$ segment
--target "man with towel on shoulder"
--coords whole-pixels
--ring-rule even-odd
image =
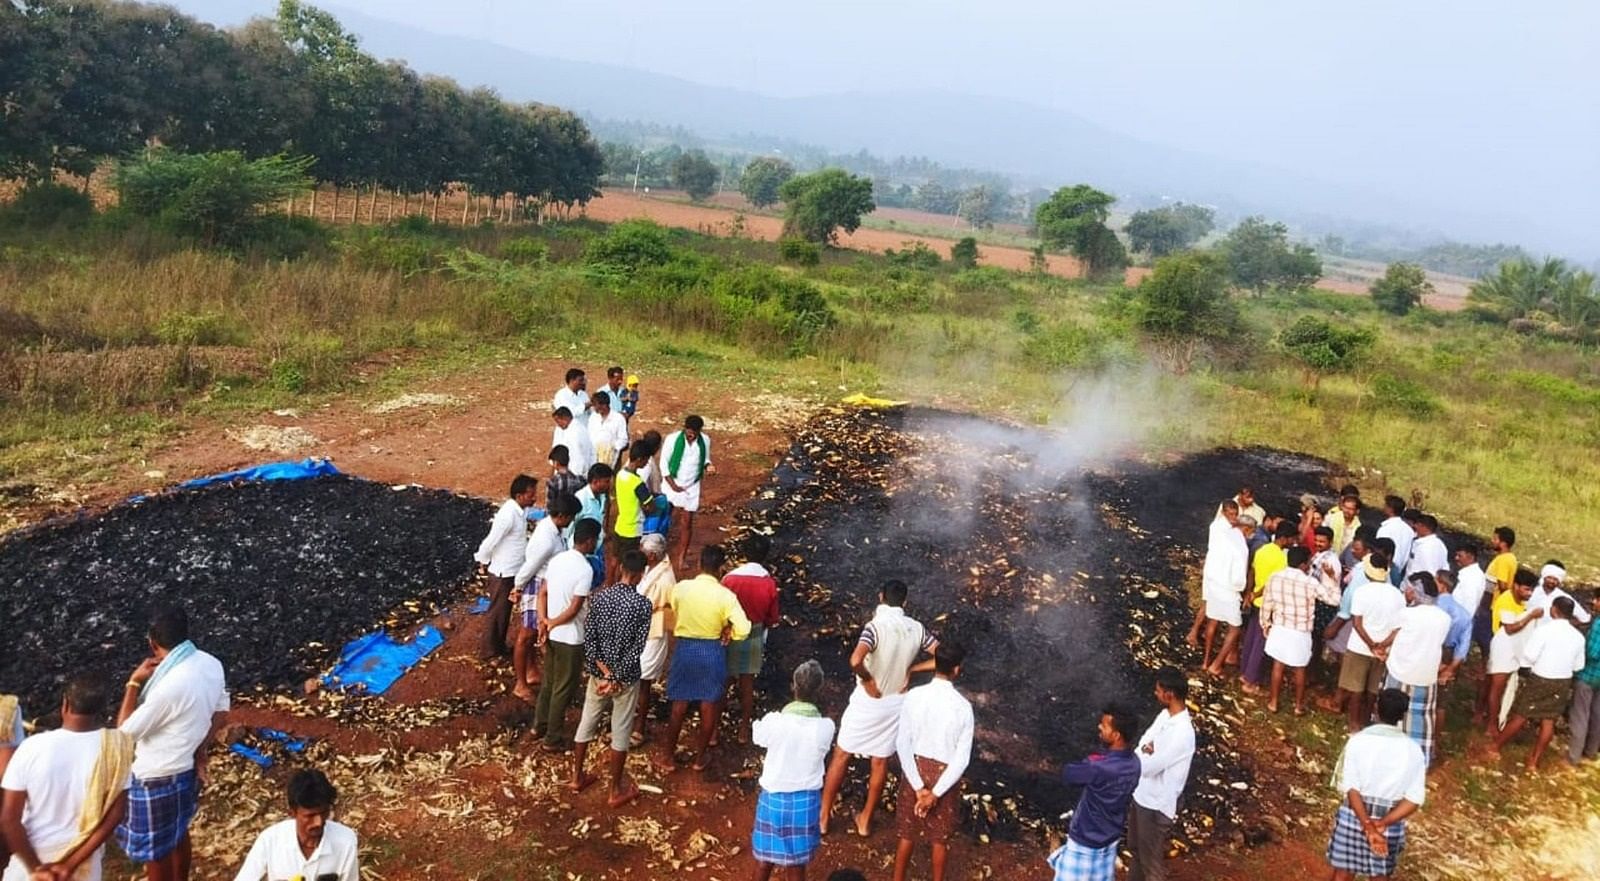
[[[1532,594],[1527,603],[1527,609],[1545,609],[1545,616],[1535,628],[1545,626],[1552,620],[1549,616],[1549,610],[1555,600],[1561,597],[1573,598],[1564,588],[1565,579],[1567,574],[1563,563],[1558,560],[1549,560],[1541,568],[1539,574],[1539,586]],[[1572,620],[1577,626],[1590,624],[1591,616],[1588,610],[1574,600],[1574,610]]]
[[[904,606],[908,591],[903,581],[889,580],[879,592],[879,602],[872,620],[863,628],[849,662],[859,681],[841,718],[838,741],[830,763],[822,797],[820,822],[823,835],[827,832],[830,815],[852,756],[861,755],[870,758],[871,768],[865,808],[855,819],[857,834],[866,835],[885,784],[889,757],[895,754],[899,719],[911,674],[934,668],[932,659],[918,663],[920,655],[934,653],[939,643],[923,625],[905,614]]]
[[[712,470],[710,439],[704,434],[704,420],[698,414],[685,417],[683,429],[665,437],[661,451],[664,466],[663,477],[666,497],[671,507],[682,512],[684,525],[679,538],[677,560],[681,567],[691,545],[694,517],[700,507],[702,483],[705,475]]]
[[[102,678],[81,673],[68,682],[61,706],[62,728],[31,737],[18,747],[0,782],[5,795],[0,806],[0,827],[12,855],[3,875],[4,881],[28,881],[34,879],[100,881],[103,846],[125,815],[130,771],[134,753],[133,740],[121,731],[101,727],[109,703]]]
[[[189,620],[182,608],[166,607],[155,612],[147,637],[152,654],[133,671],[126,685],[118,717],[119,728],[134,739],[135,747],[126,821],[115,830],[119,845],[133,862],[143,863],[148,881],[187,881],[192,859],[188,827],[197,810],[199,786],[206,767],[209,746],[230,708],[222,664],[214,657],[196,648],[189,638]]]

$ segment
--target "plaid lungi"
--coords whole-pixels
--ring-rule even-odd
[[[1047,858],[1047,862],[1054,870],[1054,881],[1114,881],[1116,859],[1119,841],[1100,848],[1090,848],[1069,838]]]
[[[725,651],[720,639],[677,638],[667,681],[667,698],[671,701],[712,702],[721,698],[725,692],[726,672]]]
[[[1409,699],[1408,709],[1398,726],[1421,747],[1427,765],[1431,765],[1434,750],[1437,694],[1437,686],[1413,686],[1402,683],[1392,675],[1387,675],[1385,687],[1401,690]]]
[[[127,811],[124,821],[115,831],[116,841],[134,863],[156,862],[173,851],[185,837],[197,810],[198,784],[196,773],[191,770],[174,776],[145,781],[135,777],[128,790]]]
[[[808,864],[820,844],[820,818],[821,790],[775,793],[762,789],[758,797],[752,843],[753,856],[757,861],[777,866],[795,866]]]
[[[1327,860],[1334,869],[1369,876],[1388,876],[1394,873],[1406,841],[1404,820],[1384,829],[1389,852],[1386,857],[1379,857],[1369,845],[1359,820],[1347,802],[1341,803],[1336,815],[1334,828],[1327,852]],[[1368,817],[1380,818],[1393,808],[1394,802],[1363,798]]]
[[[1511,713],[1532,721],[1540,721],[1564,716],[1570,703],[1572,692],[1572,679],[1549,679],[1525,670],[1518,673],[1518,687],[1513,699]]]

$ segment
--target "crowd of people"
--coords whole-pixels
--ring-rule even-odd
[[[976,728],[972,703],[958,689],[968,648],[939,637],[910,614],[908,585],[886,580],[848,658],[854,686],[836,724],[819,705],[827,677],[815,659],[793,669],[783,709],[757,715],[754,684],[781,619],[767,536],[694,548],[692,535],[704,480],[715,471],[704,420],[692,414],[671,434],[629,429],[640,403],[639,378],[612,366],[602,387],[590,392],[584,370],[572,368],[550,402],[553,428],[546,479],[517,474],[475,554],[490,591],[482,654],[511,659],[511,693],[531,705],[532,734],[579,794],[604,779],[607,806],[618,809],[641,795],[626,766],[630,751],[645,750],[661,773],[710,767],[729,708],[738,707],[732,735],[764,752],[750,836],[754,878],[801,878],[828,835],[852,760],[867,761],[865,800],[847,826],[868,838],[892,769],[897,773],[893,878],[903,881],[923,844],[934,881],[946,875]],[[1575,764],[1600,752],[1600,632],[1585,605],[1566,592],[1564,566],[1549,560],[1537,574],[1517,564],[1513,529],[1498,528],[1487,555],[1467,539],[1447,544],[1434,517],[1386,497],[1381,523],[1365,525],[1354,486],[1325,512],[1308,496],[1295,518],[1267,513],[1247,486],[1220,504],[1209,528],[1198,611],[1188,635],[1206,675],[1222,677],[1235,665],[1243,689],[1280,711],[1287,681],[1294,714],[1308,712],[1313,669],[1337,683],[1318,705],[1347,719],[1350,734],[1333,781],[1341,796],[1327,853],[1336,878],[1392,876],[1405,843],[1406,821],[1425,801],[1427,768],[1437,762],[1442,692],[1457,683],[1476,643],[1484,663],[1476,719],[1496,751],[1537,722],[1528,768],[1537,768],[1560,716],[1568,715],[1573,738],[1566,759]],[[186,613],[171,607],[157,610],[148,631],[149,656],[127,678],[119,705],[93,676],[67,683],[57,729],[26,738],[17,701],[0,695],[0,836],[6,881],[99,881],[102,849],[111,839],[154,881],[187,881],[192,860],[188,834],[213,743],[230,707],[222,664],[190,641]],[[1167,848],[1197,745],[1185,672],[1169,666],[1155,673],[1149,724],[1129,705],[1108,706],[1094,719],[1101,748],[1062,769],[1061,783],[1081,790],[1064,840],[1045,860],[1057,881],[1112,881],[1123,848],[1131,881],[1166,878]],[[287,818],[261,832],[238,872],[239,881],[360,878],[356,832],[330,819],[338,795],[323,773],[304,768],[287,781]],[[691,714],[697,717],[686,753],[679,750]],[[653,728],[658,686],[668,707]],[[604,735],[603,757],[594,763],[589,746]]]
[[[1201,586],[1202,601],[1187,639],[1202,647],[1202,671],[1217,678],[1235,664],[1243,691],[1265,696],[1270,712],[1280,711],[1285,678],[1292,679],[1294,714],[1307,712],[1308,671],[1318,666],[1335,685],[1320,706],[1345,717],[1350,735],[1336,779],[1342,800],[1327,855],[1337,878],[1392,876],[1405,843],[1405,820],[1423,803],[1426,771],[1440,760],[1436,734],[1442,729],[1443,693],[1456,686],[1476,644],[1484,672],[1474,695],[1475,723],[1483,727],[1485,748],[1496,754],[1532,723],[1537,728],[1525,767],[1536,770],[1561,718],[1567,718],[1571,735],[1566,761],[1574,766],[1600,752],[1600,710],[1593,698],[1600,681],[1600,628],[1591,627],[1592,611],[1600,611],[1595,596],[1574,597],[1565,590],[1567,573],[1561,561],[1549,560],[1536,572],[1518,564],[1514,529],[1497,527],[1487,552],[1468,538],[1446,543],[1436,518],[1388,495],[1376,526],[1362,523],[1359,489],[1345,485],[1337,504],[1323,512],[1312,497],[1303,498],[1297,516],[1265,512],[1249,486],[1220,504],[1209,529]]]

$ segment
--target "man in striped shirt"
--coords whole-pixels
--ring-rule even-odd
[[[1273,660],[1269,709],[1277,713],[1285,667],[1294,669],[1295,697],[1295,715],[1303,715],[1307,668],[1312,652],[1312,634],[1317,601],[1336,607],[1342,598],[1336,588],[1309,573],[1311,555],[1308,549],[1299,546],[1287,549],[1288,566],[1270,576],[1264,589],[1261,616],[1262,628],[1266,634],[1265,653]]]

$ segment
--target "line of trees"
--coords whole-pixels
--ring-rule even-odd
[[[127,156],[155,143],[182,152],[236,151],[252,159],[281,154],[316,157],[308,172],[318,181],[345,188],[367,195],[370,218],[380,189],[410,197],[432,195],[435,218],[440,195],[457,188],[488,197],[491,213],[566,211],[595,197],[604,159],[584,123],[570,112],[546,105],[509,103],[489,89],[465,90],[450,79],[419,75],[401,62],[381,62],[366,53],[333,16],[297,0],[281,0],[275,19],[257,19],[236,30],[222,31],[163,6],[66,0],[7,0],[0,10],[0,177],[43,183],[62,172],[87,178],[104,159]]]

